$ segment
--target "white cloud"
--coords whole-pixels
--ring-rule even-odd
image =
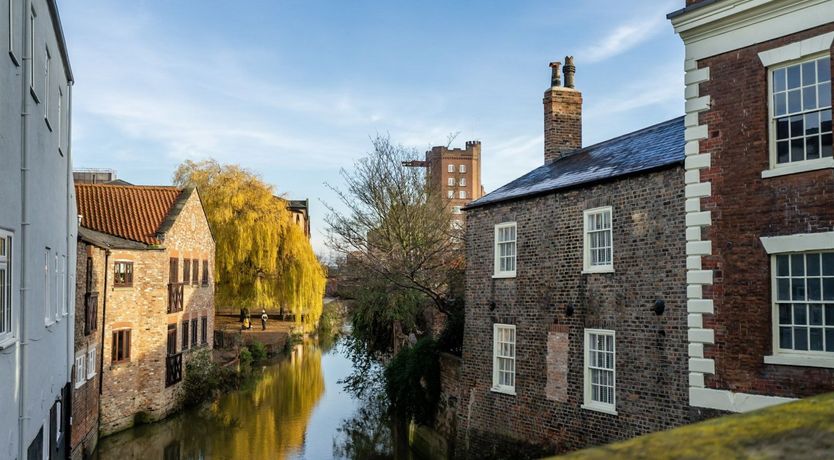
[[[592,63],[599,62],[623,53],[645,42],[664,29],[665,23],[663,16],[654,15],[647,19],[637,19],[620,25],[613,29],[609,34],[582,50],[579,54],[585,62]]]

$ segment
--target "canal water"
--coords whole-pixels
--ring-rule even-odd
[[[394,436],[391,423],[384,413],[384,403],[373,395],[366,400],[358,400],[339,383],[353,371],[353,363],[348,357],[343,344],[338,341],[327,350],[312,342],[296,346],[288,357],[257,370],[251,380],[239,390],[223,396],[217,401],[200,408],[184,412],[158,423],[137,427],[100,440],[97,452],[97,460],[160,459],[168,460],[205,459],[278,459],[301,460],[352,459],[411,459],[404,436]]]

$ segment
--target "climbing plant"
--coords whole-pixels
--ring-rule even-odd
[[[254,308],[281,308],[294,313],[298,322],[304,314],[304,321],[315,324],[321,315],[326,276],[323,268],[317,259],[303,230],[293,222],[285,200],[276,197],[273,187],[267,184],[256,174],[237,165],[223,165],[214,160],[194,161],[187,160],[178,167],[174,175],[174,184],[181,187],[196,186],[216,242],[215,273],[217,302],[222,305],[231,305]]]

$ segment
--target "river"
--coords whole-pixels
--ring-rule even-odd
[[[301,460],[352,459],[388,459],[407,460],[411,458],[403,436],[392,436],[391,426],[378,399],[358,400],[338,382],[353,372],[353,363],[346,355],[344,347],[338,342],[326,350],[312,342],[296,346],[288,356],[275,363],[264,366],[239,390],[222,396],[219,400],[197,409],[189,410],[157,423],[133,428],[100,440],[97,452],[97,460],[160,459],[168,460],[203,459],[278,459]]]

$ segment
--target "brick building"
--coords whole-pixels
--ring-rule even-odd
[[[545,164],[466,207],[466,310],[461,389],[456,448],[475,457],[523,458],[601,444],[688,422],[686,359],[687,355],[684,250],[684,120],[678,118],[588,147],[581,148],[581,93],[573,88],[573,59],[568,59],[563,87],[558,63],[554,63],[551,87],[545,93]]]
[[[79,231],[76,257],[75,278],[75,303],[76,307],[74,343],[75,354],[73,368],[70,443],[70,459],[90,458],[97,445],[99,426],[99,402],[102,325],[101,306],[104,291],[105,273],[104,268],[108,259],[109,245],[105,238],[97,237],[90,231],[82,227]]]
[[[831,58],[834,35],[834,0],[695,1],[689,0],[686,8],[668,15],[686,47],[686,250],[689,340],[689,403],[703,417],[720,412],[743,412],[797,398],[834,390],[834,161],[832,155]]]
[[[203,348],[211,349],[214,313],[213,275],[215,245],[196,189],[178,189],[173,187],[78,184],[76,188],[81,226],[86,237],[100,241],[108,249],[102,262],[100,251],[94,264],[105,268],[100,295],[102,323],[101,356],[100,432],[104,435],[132,426],[137,413],[154,420],[164,417],[175,409],[186,362],[195,350]]]
[[[422,167],[426,168],[427,179],[434,188],[441,191],[448,200],[456,221],[462,224],[463,217],[462,208],[485,194],[481,181],[481,141],[467,141],[464,149],[435,146],[425,153],[425,160],[414,160],[403,164],[408,167]]]

